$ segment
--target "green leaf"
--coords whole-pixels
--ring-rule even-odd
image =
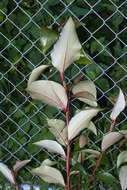
[[[117,160],[117,168],[119,168],[122,164],[127,163],[127,151],[123,151],[118,155]]]
[[[90,79],[94,80],[94,79],[100,75],[101,75],[102,71],[101,68],[98,68],[100,67],[94,64],[93,64],[89,65],[89,66],[85,68],[85,70]]]
[[[55,43],[58,37],[57,31],[56,33],[54,30],[53,30],[46,27],[43,27],[40,32],[40,39],[42,47],[42,52],[45,53],[46,53],[51,46]]]
[[[97,176],[99,180],[100,180],[105,183],[109,184],[110,183],[111,184],[115,182],[116,182],[116,178],[111,174],[107,172],[99,172]]]
[[[89,9],[81,8],[83,7],[73,6],[71,9],[71,11],[75,13],[77,17],[83,16],[87,14],[89,11]]]
[[[113,21],[112,22],[115,27],[117,27],[122,23],[124,18],[123,17],[123,16],[118,13],[113,16]]]
[[[74,61],[78,64],[92,64],[93,62],[89,57],[84,51],[85,50],[81,49],[81,54],[80,58],[76,61]]]

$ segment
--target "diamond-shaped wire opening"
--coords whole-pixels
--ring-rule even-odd
[[[104,20],[108,19],[108,17],[109,17],[114,14],[114,13],[116,10],[116,6],[114,6],[114,4],[110,1],[101,0],[95,7],[94,5],[94,11]]]
[[[21,59],[22,55],[18,49],[14,46],[10,44],[8,47],[9,48],[7,48],[2,52],[2,56],[3,54],[4,58],[8,59],[6,60],[10,62],[13,64],[17,63],[20,59]]]
[[[67,4],[61,3],[63,2],[58,0],[54,1],[47,0],[43,6],[43,10],[47,13],[48,13],[49,16],[51,17],[51,16],[55,19],[57,19],[57,17],[60,17],[61,13],[65,11],[66,10],[66,6],[65,5]]]
[[[18,7],[17,9],[13,11],[9,17],[8,17],[11,22],[12,20],[12,24],[13,22],[15,26],[16,24],[17,28],[21,29],[26,25],[27,25],[30,19],[29,16],[25,13],[26,12],[22,10]]]
[[[126,44],[126,46],[121,50],[123,50],[122,54],[123,53],[127,51],[127,46],[126,48],[127,45],[127,37],[126,39],[127,33],[127,28],[124,29],[124,30],[120,32],[118,36],[121,41],[125,44]]]
[[[117,38],[113,40],[108,46],[108,48],[109,48],[111,53],[113,57],[117,58],[121,56],[121,54],[125,53],[121,51],[123,51],[125,47],[125,46],[123,42]]]
[[[120,12],[117,12],[113,14],[106,22],[106,24],[114,31],[112,32],[118,33],[122,30],[127,26],[127,22],[126,18],[122,15],[121,14]]]
[[[25,54],[24,55],[25,59],[27,59],[31,64],[36,65],[41,62],[42,58],[43,58],[43,54],[39,51],[38,50],[36,47],[31,47],[31,49]]]
[[[28,51],[28,48],[29,50],[32,45],[31,41],[29,39],[28,41],[28,37],[27,39],[21,32],[12,42],[12,43],[19,51],[23,53],[27,51]]]
[[[69,11],[71,11],[74,15],[74,16],[80,20],[81,19],[85,17],[90,11],[90,5],[89,7],[87,3],[84,2],[86,1],[77,1],[79,2],[74,1],[70,6],[68,6]]]
[[[5,35],[0,34],[0,38],[1,44],[2,44],[4,45],[0,47],[0,51],[1,51],[7,47],[9,43],[9,41],[7,40],[8,39],[3,36]]]
[[[11,21],[7,20],[3,23],[2,22],[2,27],[0,27],[0,31],[5,37],[6,38],[8,39],[6,40],[11,40],[15,38],[15,37],[19,32],[18,28],[11,22]]]
[[[0,114],[0,118],[2,118],[0,125],[0,133],[2,134],[0,147],[1,159],[9,164],[15,163],[15,160],[32,158],[31,166],[38,166],[42,161],[42,157],[45,158],[57,159],[57,155],[51,154],[46,155],[47,151],[32,145],[33,142],[47,138],[53,139],[52,135],[48,133],[48,129],[46,121],[46,117],[53,118],[60,118],[65,120],[64,113],[41,102],[31,99],[25,90],[29,75],[34,68],[42,64],[46,64],[51,62],[50,49],[44,55],[41,51],[40,44],[40,28],[43,26],[49,26],[57,30],[64,25],[69,16],[72,16],[77,22],[81,22],[81,26],[77,29],[78,35],[85,51],[93,58],[94,63],[91,65],[82,65],[73,63],[70,68],[66,70],[66,80],[68,84],[72,84],[73,80],[79,76],[83,76],[83,79],[90,79],[96,83],[98,94],[98,104],[102,107],[109,108],[102,112],[94,119],[98,130],[98,134],[96,138],[90,133],[90,140],[91,148],[99,149],[103,134],[108,132],[111,123],[110,116],[111,110],[118,94],[118,86],[126,93],[127,75],[126,50],[126,1],[119,0],[108,0],[110,1],[100,0],[97,1],[93,0],[58,0],[54,1],[48,0],[33,0],[29,1],[25,0],[11,0],[9,1],[5,1],[4,7],[1,8],[0,13],[0,32],[2,33],[0,37],[2,46],[0,47],[1,55],[0,59],[1,63],[0,88],[0,103],[2,108]],[[111,150],[107,151],[106,158],[109,163],[107,168],[105,168],[105,164],[102,163],[101,168],[102,171],[106,170],[116,175],[115,165],[117,156],[120,151],[119,151],[117,146],[112,146]],[[58,76],[58,71],[54,68],[47,69],[43,76],[40,76],[40,79],[47,79],[54,80],[60,83],[60,79]],[[125,110],[118,118],[115,130],[126,129],[126,122],[127,118]],[[72,102],[72,116],[77,109],[82,107],[82,102],[75,99]],[[88,167],[88,173],[93,168],[93,164],[96,160],[89,160],[86,164]],[[102,189],[107,189],[105,184],[101,183],[96,187]],[[20,174],[23,176],[25,175],[25,170],[22,170]],[[28,172],[27,178],[31,179],[32,175]],[[14,144],[18,144],[13,148]],[[113,150],[115,153],[111,154]],[[6,4],[8,4],[6,9]]]
[[[127,8],[127,2],[125,0],[120,7],[119,5],[119,10],[122,15],[126,18],[127,16],[127,10],[126,12]]]
[[[82,19],[83,24],[84,23],[85,23],[85,27],[90,31],[90,33],[96,32],[95,31],[99,29],[97,28],[100,28],[103,24],[103,19],[97,15],[95,11],[90,11],[89,15],[88,13],[87,16],[86,15],[84,19]],[[90,23],[92,24],[89,24]]]
[[[23,0],[24,1],[19,1],[21,2],[17,5],[23,10],[25,10],[23,11],[27,13],[27,15],[30,15],[28,16],[33,17],[35,14],[36,16],[36,14],[39,10],[41,7],[42,6],[40,2],[36,0],[37,1],[33,1]]]

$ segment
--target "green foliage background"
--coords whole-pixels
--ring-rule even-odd
[[[71,16],[77,20],[81,21],[77,29],[78,35],[85,51],[92,59],[94,63],[87,65],[88,60],[83,60],[77,61],[77,65],[73,64],[66,72],[66,78],[69,84],[77,77],[82,75],[84,79],[90,79],[94,81],[98,90],[98,102],[100,106],[107,109],[94,119],[98,129],[98,134],[96,138],[91,134],[89,134],[91,147],[99,150],[101,140],[104,133],[108,132],[110,124],[109,113],[118,91],[118,86],[122,88],[126,93],[127,83],[127,60],[126,56],[127,48],[127,18],[127,5],[126,1],[122,6],[123,0],[117,0],[107,1],[83,0],[74,1],[70,0],[40,0],[36,1],[32,0],[0,0],[0,44],[1,42],[0,51],[0,113],[0,160],[5,162],[10,166],[14,164],[17,159],[21,160],[31,158],[32,160],[28,167],[20,172],[19,182],[23,181],[32,181],[36,183],[41,180],[35,177],[33,178],[29,171],[33,167],[38,166],[47,155],[37,147],[33,146],[32,142],[43,139],[54,138],[49,134],[45,119],[46,117],[55,118],[64,118],[64,115],[56,109],[30,99],[25,91],[28,77],[33,68],[41,64],[51,64],[50,53],[52,43],[56,41],[59,32],[64,22]],[[113,189],[119,189],[118,182],[118,173],[115,167],[117,155],[120,152],[118,146],[114,146],[105,156],[100,168],[100,173],[97,174],[97,182],[90,187],[94,189],[103,187],[107,188],[112,185]],[[92,159],[86,162],[86,166],[81,168],[84,172],[84,188],[87,189],[85,182],[93,167],[95,160]],[[118,119],[118,123],[115,129],[127,129],[126,114],[122,114]],[[58,73],[54,68],[51,71],[46,73],[44,77],[52,80],[59,81]],[[49,43],[45,48],[40,43],[40,35],[48,37]],[[74,114],[76,107],[81,109],[82,105],[79,101],[74,101],[71,114]],[[104,171],[109,172],[112,176],[105,175]],[[48,31],[47,26],[51,26],[52,30]],[[53,157],[49,154],[50,158],[55,159],[55,154]],[[126,149],[126,144],[124,144],[123,149]],[[2,180],[0,177],[0,184]],[[41,185],[47,185],[43,183]]]

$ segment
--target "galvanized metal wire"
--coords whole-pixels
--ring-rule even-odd
[[[58,26],[66,16],[66,15],[71,16],[78,21],[83,23],[82,28],[84,39],[82,39],[82,46],[86,48],[91,42],[91,40],[97,42],[98,46],[100,47],[97,53],[93,55],[89,55],[93,61],[95,66],[100,73],[92,79],[95,83],[99,94],[98,97],[98,102],[105,101],[109,102],[109,104],[113,106],[113,101],[109,94],[111,94],[118,90],[119,87],[123,89],[126,96],[125,84],[127,80],[127,65],[121,64],[121,60],[126,59],[127,49],[123,51],[116,57],[109,49],[109,48],[116,40],[122,44],[122,48],[127,48],[127,44],[121,36],[122,32],[126,34],[127,28],[126,24],[117,30],[111,27],[110,22],[117,13],[123,20],[127,21],[127,14],[122,11],[122,7],[127,5],[127,1],[121,1],[118,3],[114,0],[110,0],[108,1],[115,10],[108,15],[100,14],[97,9],[103,1],[101,0],[94,1],[82,0],[82,1],[87,8],[87,12],[80,16],[79,16],[71,6],[76,4],[76,0],[59,0],[60,10],[53,15],[48,6],[51,2],[51,0],[39,0],[33,1],[37,11],[33,11],[33,14],[30,14],[29,8],[24,8],[28,1],[20,0],[10,0],[13,5],[12,9],[8,12],[3,9],[0,10],[0,14],[2,15],[2,19],[0,23],[1,28],[8,23],[16,32],[11,36],[7,35],[7,28],[4,30],[0,30],[0,36],[7,43],[1,44],[0,55],[1,59],[0,68],[1,71],[0,76],[0,84],[5,86],[5,90],[0,91],[1,120],[0,125],[0,133],[3,137],[0,137],[0,160],[5,163],[9,163],[28,158],[30,158],[38,164],[41,162],[37,155],[42,151],[37,149],[32,152],[28,147],[38,136],[47,126],[39,126],[38,117],[47,118],[45,111],[47,105],[43,104],[39,106],[35,104],[24,90],[27,84],[27,80],[32,70],[36,67],[42,64],[45,64],[51,60],[49,50],[47,53],[43,54],[38,44],[40,37],[32,38],[30,33],[32,29],[30,26],[31,22],[36,29],[34,34],[36,37],[36,31],[39,31],[43,24],[44,26],[46,17],[50,20],[48,23],[48,27],[54,27],[54,25]],[[67,76],[66,78],[69,84],[75,78],[80,75],[87,79],[91,79],[89,75],[85,72],[89,65],[79,65],[73,62],[73,66],[77,72],[70,78]],[[100,30],[106,30],[113,36],[111,40],[106,42],[101,41],[97,35]],[[111,110],[102,112],[96,123],[105,121],[109,128],[111,121],[109,117]],[[103,55],[104,51],[110,58],[110,62],[105,69],[98,62],[99,57]],[[15,42],[21,36],[27,43],[31,44],[25,49],[20,49]],[[122,112],[122,119],[117,121],[116,128],[123,125],[127,125],[127,116],[126,112]],[[97,144],[97,149],[105,130],[107,133],[108,127],[106,130],[98,126],[100,137],[95,141],[90,140],[93,144]],[[110,69],[117,67],[116,73],[120,71],[124,74],[117,78],[113,78],[110,74]],[[98,83],[98,81],[103,81],[104,77],[110,82],[109,88],[104,90]],[[25,15],[23,16],[27,19],[23,22],[21,16],[21,23],[16,21],[16,19],[17,9]],[[9,58],[8,52],[10,47],[17,53],[17,57],[14,57],[14,60]],[[30,101],[34,110],[30,115],[24,108]],[[39,61],[34,58],[34,63],[30,57],[31,51],[35,51],[35,57],[39,55],[40,57]],[[54,118],[64,117],[62,112],[58,110],[54,114]],[[84,24],[92,13],[92,20],[89,26]],[[19,122],[16,113],[19,112],[23,117],[22,122]],[[28,124],[32,125],[33,132],[25,130]],[[48,76],[43,76],[47,79],[53,78],[57,72],[57,71]],[[38,20],[39,16],[44,14],[46,15],[40,24]],[[91,25],[95,22],[95,17],[97,20],[97,28],[92,29]],[[19,76],[18,81],[13,79],[13,71]],[[21,101],[17,102],[13,97],[16,93],[18,97],[20,97]],[[51,159],[55,159],[56,158],[46,151]],[[25,140],[21,142],[16,135],[23,139],[25,135]],[[114,162],[110,170],[114,169],[116,163]],[[72,105],[76,110],[76,105],[72,101]],[[8,113],[9,105],[12,109]],[[28,173],[31,167],[27,167]],[[21,176],[21,180],[23,180],[23,176]],[[11,129],[11,124],[14,128]],[[84,35],[88,36],[86,39]],[[10,77],[12,72],[12,78]],[[10,123],[10,126],[6,126]],[[16,148],[13,148],[14,144]],[[104,86],[106,85],[102,82]],[[18,66],[20,62],[20,66]]]

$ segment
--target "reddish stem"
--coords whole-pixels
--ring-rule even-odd
[[[71,150],[70,146],[70,142],[68,138],[67,141],[67,147],[66,145],[67,150],[66,165],[66,171],[67,179],[67,183],[65,188],[67,189],[65,190],[71,190],[71,186],[70,173],[70,148]],[[67,93],[68,101],[68,103],[66,109],[64,111],[66,115],[66,124],[68,128],[70,117],[69,113],[70,109],[70,92],[68,92],[67,86],[65,80],[64,72],[61,72],[60,75],[63,86],[65,89]],[[68,137],[68,134],[67,135]]]
[[[96,163],[96,165],[93,171],[92,176],[90,180],[90,182],[94,180],[96,173],[96,172],[99,167],[100,166],[103,155],[103,151],[102,153],[100,153],[99,157]]]
[[[70,143],[68,138],[67,142],[68,140],[67,149],[67,153],[66,166],[67,180],[67,190],[70,190],[71,189],[70,178]],[[66,111],[66,122],[68,128],[70,118],[69,111],[70,102],[70,98],[68,94],[68,103]]]
[[[19,185],[17,184],[16,179],[15,171],[12,169],[11,171],[13,176],[14,182],[14,183],[16,190],[19,190]]]
[[[114,125],[115,127],[116,120],[112,120],[111,126],[110,127],[109,132],[112,132]]]

